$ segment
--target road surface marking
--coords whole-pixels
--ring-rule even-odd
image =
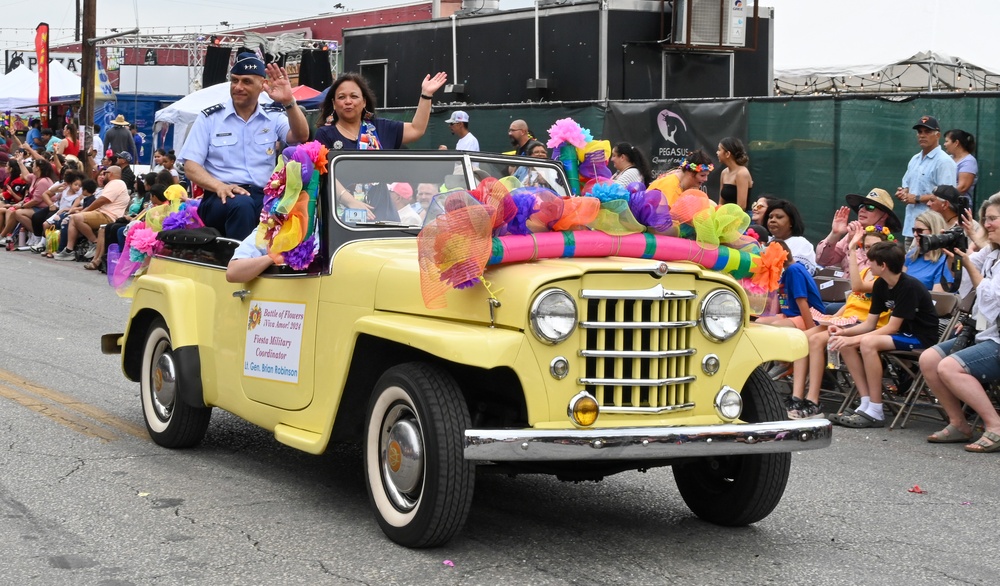
[[[87,403],[65,394],[36,384],[8,371],[0,370],[0,383],[9,383],[0,385],[0,395],[8,398],[78,432],[107,441],[119,440],[118,436],[69,412],[74,411],[110,429],[142,439],[148,439],[147,431],[143,428]],[[56,405],[49,405],[40,399],[46,400]],[[18,387],[26,392],[13,388]]]

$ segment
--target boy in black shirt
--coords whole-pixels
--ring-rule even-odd
[[[840,351],[842,359],[853,376],[861,398],[861,405],[852,415],[832,416],[831,420],[842,425],[859,428],[884,427],[881,392],[883,371],[879,352],[894,350],[917,350],[933,346],[938,340],[938,319],[930,293],[920,281],[902,272],[906,253],[896,242],[880,242],[872,246],[868,253],[872,274],[878,277],[873,286],[871,308],[866,321],[847,328],[829,327],[831,349]],[[892,311],[887,325],[876,329],[879,316],[883,311]]]

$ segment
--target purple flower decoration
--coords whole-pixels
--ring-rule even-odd
[[[642,224],[662,233],[671,227],[672,221],[668,206],[662,200],[662,193],[658,190],[647,191],[641,190],[629,196],[629,207],[636,219]]]
[[[507,223],[508,229],[510,234],[525,235],[531,232],[526,225],[529,218],[535,211],[537,200],[533,193],[516,190],[510,194],[516,206],[517,210],[513,218]]]
[[[173,230],[186,228],[188,221],[187,214],[183,211],[171,212],[164,220],[162,228],[164,230]]]
[[[297,246],[283,255],[286,263],[294,270],[306,270],[315,257],[316,238],[314,234],[306,239]]]

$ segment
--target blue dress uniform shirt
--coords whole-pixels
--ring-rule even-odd
[[[902,181],[902,187],[908,188],[910,193],[914,195],[925,195],[933,192],[934,188],[940,185],[957,185],[957,166],[953,159],[943,151],[942,147],[938,146],[925,156],[922,151],[912,156]],[[929,210],[926,203],[906,204],[905,214],[902,234],[907,237],[912,237],[912,227],[917,216]]]
[[[275,145],[278,140],[286,142],[289,130],[289,123],[284,111],[270,111],[259,104],[249,120],[245,122],[236,112],[231,99],[225,102],[221,110],[206,114],[209,108],[198,116],[178,155],[178,160],[182,162],[190,160],[201,165],[209,174],[226,184],[246,184],[263,187],[270,178],[275,166]]]

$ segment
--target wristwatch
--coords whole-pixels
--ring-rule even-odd
[[[294,99],[288,104],[283,105],[285,111],[289,111],[297,105],[296,101]]]

